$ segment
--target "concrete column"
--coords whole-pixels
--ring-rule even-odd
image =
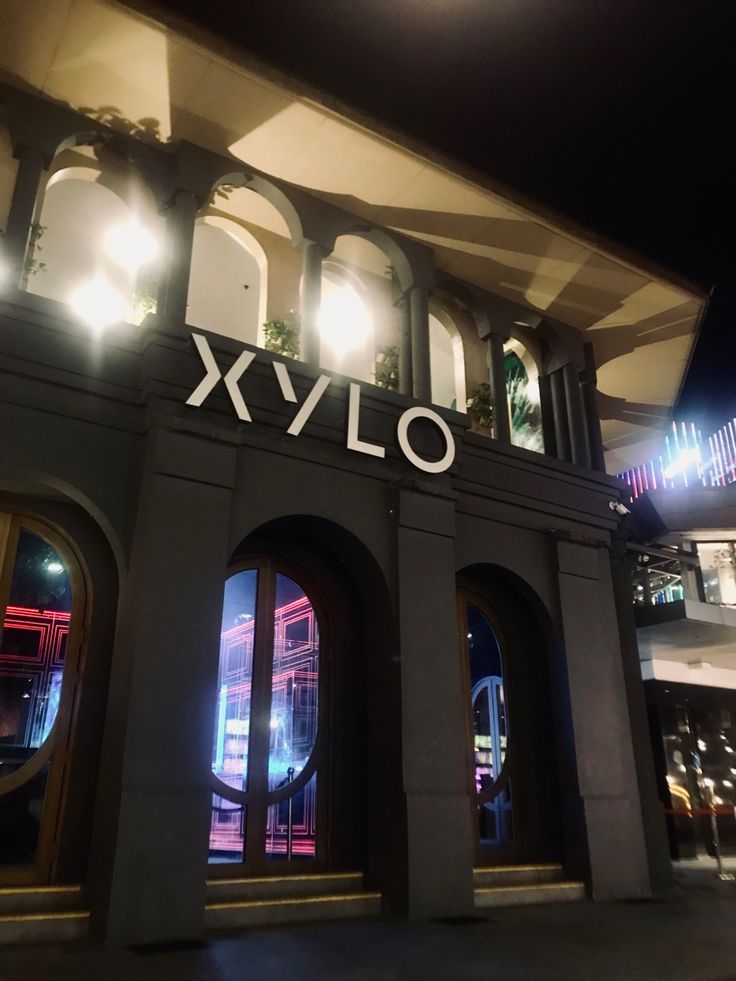
[[[324,248],[315,242],[305,241],[302,250],[303,261],[299,295],[300,299],[300,358],[303,362],[318,366],[320,362],[320,344],[319,319],[321,295],[322,261],[324,254]]]
[[[432,493],[402,488],[399,492],[397,537],[403,751],[403,776],[407,821],[407,891],[409,916],[420,918],[471,914],[473,910],[473,811],[470,794],[466,692],[458,653],[454,537],[455,501]]]
[[[663,892],[672,887],[672,871],[663,801],[659,797],[640,663],[633,606],[631,597],[636,561],[625,552],[625,536],[616,539],[611,555],[611,566],[622,656],[622,661],[632,734],[637,778],[651,887],[656,892]]]
[[[558,578],[570,714],[574,736],[577,785],[582,804],[584,830],[593,898],[614,899],[644,897],[650,894],[650,879],[629,705],[609,553],[604,547],[557,541]],[[640,731],[634,728],[633,735],[640,741]],[[637,740],[636,753],[641,748]]]
[[[431,403],[432,394],[431,387],[428,290],[421,286],[415,286],[410,289],[408,296],[410,312],[411,336],[412,392],[415,399],[427,403]]]
[[[505,338],[501,334],[494,332],[488,336],[490,364],[490,380],[493,403],[493,422],[495,438],[507,443],[511,443],[511,427],[509,414],[506,381],[504,346]]]
[[[209,778],[215,710],[222,599],[227,565],[231,491],[234,481],[236,448],[230,443],[204,440],[181,429],[159,429],[149,434],[146,463],[114,651],[108,720],[112,720],[106,757],[109,767],[120,768],[119,780],[96,818],[104,828],[109,867],[103,931],[109,943],[120,944],[160,942],[196,938],[203,928],[211,799]]]
[[[564,383],[570,441],[571,457],[573,463],[589,468],[591,463],[587,437],[583,404],[578,368],[571,363],[567,363],[562,369],[564,378]]]
[[[196,195],[189,190],[176,190],[173,195],[166,211],[166,273],[160,294],[158,314],[171,323],[177,333],[185,333],[194,230],[195,222],[199,205]]]
[[[569,462],[572,458],[571,453],[567,406],[563,373],[563,369],[559,368],[549,375],[556,452],[558,459]]]
[[[23,271],[40,183],[46,165],[44,155],[40,150],[21,144],[15,148],[15,156],[18,161],[18,169],[5,232],[3,249],[6,262],[9,268],[7,283],[13,287],[23,286]]]
[[[399,344],[399,393],[410,396],[413,394],[412,349],[411,314],[408,296],[405,294],[399,302],[400,321]]]
[[[606,472],[605,461],[597,397],[597,378],[593,356],[592,344],[585,344],[586,370],[580,378],[586,431],[591,463],[592,467],[600,472]]]
[[[539,374],[540,406],[545,454],[553,457],[557,455],[555,432],[555,424],[551,380],[549,375]]]

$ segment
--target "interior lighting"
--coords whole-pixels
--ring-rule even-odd
[[[49,562],[46,568],[49,573],[56,574],[62,572],[64,567],[61,563],[57,562]]]
[[[327,293],[323,298],[320,309],[319,324],[320,335],[337,355],[343,355],[363,345],[368,338],[371,324],[369,314],[360,298],[352,287],[346,286]]]
[[[139,268],[153,261],[158,255],[158,243],[153,234],[134,219],[114,227],[105,237],[104,246],[108,254],[120,265],[127,269],[130,274],[135,274]]]
[[[124,321],[126,317],[126,301],[122,294],[102,278],[96,278],[79,287],[69,298],[70,305],[77,315],[86,323],[94,329],[101,329],[117,322]]]
[[[676,458],[664,469],[663,474],[665,478],[669,479],[687,470],[693,464],[698,462],[700,458],[700,451],[696,448],[687,447],[680,450]]]

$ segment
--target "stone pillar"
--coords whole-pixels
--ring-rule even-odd
[[[399,302],[400,321],[399,344],[399,393],[409,396],[413,395],[412,347],[412,337],[410,305],[408,295],[404,294]]]
[[[192,191],[179,189],[174,192],[166,209],[166,272],[159,297],[158,314],[170,323],[176,333],[186,334],[186,319],[195,221],[199,207],[197,196]]]
[[[549,374],[539,374],[540,407],[545,454],[553,457],[557,455],[555,431],[555,421],[551,380]]]
[[[117,631],[107,720],[115,720],[106,754],[109,766],[121,769],[117,788],[100,807],[104,812],[104,846],[108,851],[107,893],[99,904],[107,907],[102,928],[108,942],[121,945],[195,939],[203,930],[211,799],[209,779],[215,710],[222,600],[229,545],[230,499],[235,476],[236,447],[223,436],[223,441],[203,440],[180,423],[174,428],[157,427],[149,436],[128,574]]]
[[[616,899],[646,897],[651,892],[635,754],[611,568],[608,550],[602,546],[557,540],[559,596],[570,713],[574,735],[578,793],[581,800],[592,892],[595,899]],[[640,731],[635,728],[633,735],[640,740]]]
[[[319,320],[321,296],[322,261],[325,249],[317,243],[305,240],[302,249],[302,270],[299,293],[300,301],[300,360],[318,367],[320,363],[320,343]]]
[[[430,487],[402,487],[398,493],[398,520],[397,537],[403,748],[403,778],[407,818],[407,887],[409,916],[421,918],[472,914],[474,902],[472,872],[474,847],[470,785],[466,692],[458,652],[455,569],[455,501]]]
[[[627,553],[625,535],[618,535],[611,554],[611,566],[622,656],[622,662],[632,733],[637,778],[651,887],[656,892],[663,892],[672,887],[672,870],[664,811],[665,804],[659,797],[639,656],[632,593],[636,560]]]
[[[15,156],[18,161],[17,175],[5,232],[3,249],[5,260],[9,268],[6,282],[12,287],[23,286],[23,272],[41,179],[46,166],[46,161],[42,151],[20,143],[15,149]]]
[[[563,366],[563,370],[565,394],[570,440],[571,458],[573,463],[585,467],[590,467],[591,463],[587,437],[583,404],[578,368],[572,362]]]
[[[429,328],[429,294],[425,286],[413,286],[408,293],[411,329],[412,394],[414,398],[425,403],[432,403],[431,382]]]
[[[549,375],[556,452],[558,459],[569,462],[572,460],[567,407],[565,392],[565,386],[562,368],[558,368]]]
[[[597,397],[597,381],[592,344],[585,344],[586,369],[580,376],[586,432],[592,467],[600,472],[606,472],[605,461]]]
[[[501,334],[494,331],[488,335],[490,367],[490,380],[493,410],[493,422],[495,438],[507,443],[511,443],[511,427],[509,414],[506,381],[504,345],[506,338]]]

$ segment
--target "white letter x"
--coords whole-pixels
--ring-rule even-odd
[[[223,380],[238,417],[242,421],[251,422],[251,417],[237,384],[240,379],[255,357],[254,353],[246,351],[242,352],[224,376],[218,367],[205,335],[191,334],[206,371],[205,376],[187,400],[185,404],[199,407],[210,394],[219,380]]]

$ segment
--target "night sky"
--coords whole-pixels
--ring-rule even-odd
[[[736,117],[735,3],[726,0],[321,0],[168,0],[163,5],[316,87],[473,167],[711,290],[710,307],[678,408],[678,416],[717,426],[736,414],[733,249],[727,249],[736,159],[727,145]]]

